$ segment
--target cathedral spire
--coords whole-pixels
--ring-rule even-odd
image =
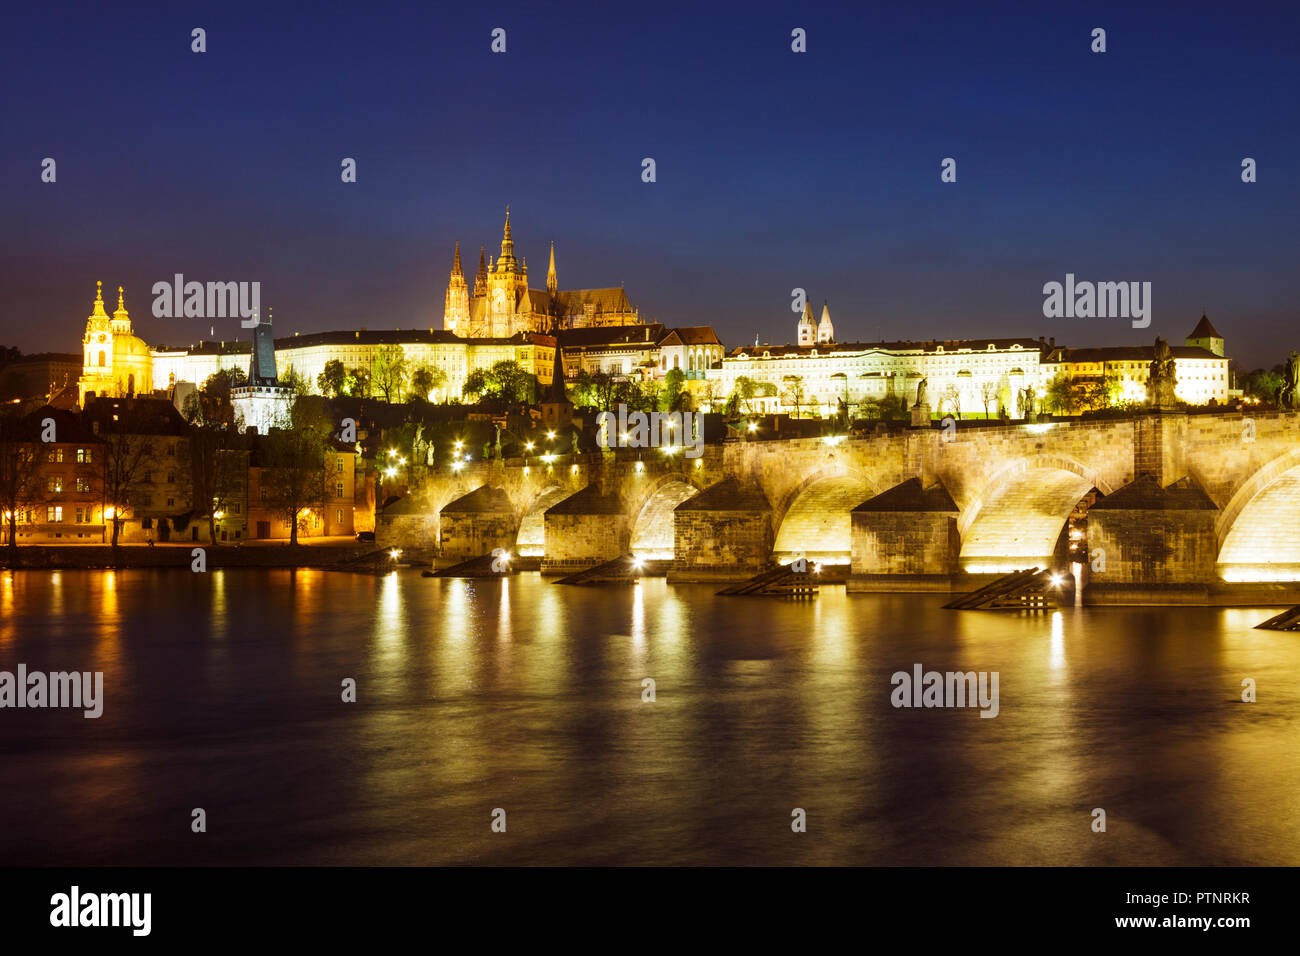
[[[550,245],[550,259],[547,277],[546,287],[549,294],[555,295],[558,289],[558,285],[555,262],[554,247],[553,240]]]
[[[497,260],[496,272],[514,271],[515,262],[514,247],[511,230],[509,207],[507,206],[501,249],[501,253]]]
[[[480,254],[480,261],[477,272],[473,291],[474,297],[486,295],[487,289],[487,282],[488,272],[485,260],[485,246],[481,245]]]
[[[96,298],[93,306],[92,317],[97,316],[102,316],[108,318],[104,308],[104,304],[102,296],[102,281],[97,281],[97,289]]]
[[[113,317],[116,319],[129,320],[129,315],[124,303],[124,288],[119,285],[119,298],[117,308]]]
[[[459,242],[456,239],[453,265],[452,270],[451,277],[459,277],[463,278],[463,274],[460,255]]]

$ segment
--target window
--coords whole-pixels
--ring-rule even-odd
[[[77,492],[89,492],[91,489],[89,480],[84,478],[76,478],[76,488]]]
[[[62,510],[62,506],[47,506],[47,522],[61,522],[63,519]]]
[[[261,488],[260,491],[260,499],[265,502],[267,499],[267,492],[265,488]]]
[[[336,509],[336,523],[341,525],[344,520],[343,513],[344,515],[343,509],[339,508],[341,509]]]
[[[167,497],[166,502],[168,507],[174,507],[175,503],[175,499],[171,497]]]
[[[172,473],[168,473],[167,478],[167,483],[174,484],[176,480],[176,476],[174,472]]]
[[[230,509],[233,514],[241,514],[241,503],[236,503],[231,505]]]
[[[144,474],[143,481],[146,483],[152,483],[153,480],[152,475],[152,471],[145,471]]]
[[[167,454],[170,456],[175,456],[176,452],[176,447],[175,443],[173,443],[168,445],[167,450]]]
[[[340,457],[336,459],[336,473],[342,474],[344,470],[344,460]]]
[[[344,486],[342,482],[336,482],[335,489],[335,498],[342,498],[344,495]]]
[[[77,458],[78,463],[93,463],[93,448],[86,448],[84,449],[78,449]]]
[[[62,493],[62,477],[49,477],[47,480],[47,492],[52,493]]]
[[[78,523],[84,523],[88,519],[88,515],[82,515],[90,509],[77,508],[75,522]]]

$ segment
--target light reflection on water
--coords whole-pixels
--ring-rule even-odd
[[[813,601],[715,597],[710,586],[672,586],[653,578],[633,586],[572,589],[527,574],[505,581],[426,579],[407,571],[376,577],[323,571],[223,571],[203,575],[160,571],[0,573],[0,669],[104,670],[107,701],[100,721],[66,711],[0,710],[0,863],[453,863],[1300,864],[1300,752],[1293,729],[1300,697],[1300,637],[1251,629],[1277,609],[1075,608],[1036,614],[945,611],[934,596],[850,595],[828,587]],[[896,710],[889,705],[890,675],[920,662],[925,669],[1000,672],[1000,716],[981,720],[977,710]],[[209,833],[188,832],[193,807],[208,811]],[[789,831],[794,807],[808,812],[808,833]],[[1258,703],[1240,703],[1241,680],[1256,680]],[[508,810],[507,834],[488,828],[495,807]],[[357,680],[358,703],[341,703],[342,681]],[[1096,806],[1107,810],[1107,834],[1089,829]],[[642,703],[642,680],[655,680],[656,701]]]

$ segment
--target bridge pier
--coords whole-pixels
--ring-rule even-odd
[[[912,478],[855,507],[852,512],[852,548],[850,574],[847,585],[848,591],[905,590],[950,590],[952,577],[957,571],[961,540],[957,525],[960,511],[940,482],[924,489],[920,478]]]
[[[759,488],[729,477],[676,506],[674,513],[674,559],[668,574],[669,581],[708,581],[749,577],[763,570],[771,559],[774,537],[771,507]]]

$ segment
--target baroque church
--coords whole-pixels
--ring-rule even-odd
[[[529,288],[526,259],[516,259],[508,206],[500,254],[494,261],[481,250],[478,270],[471,290],[462,271],[459,242],[455,246],[454,259],[445,300],[443,329],[463,338],[506,338],[521,333],[550,333],[563,329],[640,325],[639,312],[631,306],[623,288],[559,290],[553,242],[551,249],[545,290]]]
[[[106,313],[102,296],[102,282],[98,282],[96,297],[91,314],[88,318],[83,339],[83,372],[79,381],[78,404],[84,406],[87,393],[91,392],[100,397],[132,397],[138,395],[148,396],[152,391],[152,356],[147,344],[133,334],[129,314],[124,303],[124,289],[119,286],[119,299],[117,309],[111,317]]]

